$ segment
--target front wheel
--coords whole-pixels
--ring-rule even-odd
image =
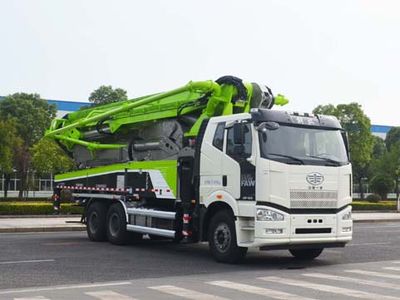
[[[312,260],[319,256],[322,253],[323,249],[324,248],[315,248],[311,249],[289,249],[289,251],[295,258],[303,260]]]
[[[247,252],[247,248],[238,246],[237,242],[234,218],[233,214],[227,210],[217,212],[211,219],[208,235],[208,238],[210,251],[215,259],[219,262],[228,263],[237,263],[242,260],[245,256]]]

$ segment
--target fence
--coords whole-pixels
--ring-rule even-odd
[[[47,198],[51,196],[53,192],[53,188],[54,180],[52,174],[50,174],[39,177],[34,173],[30,173],[28,176],[28,181],[29,191],[25,191],[24,198]],[[16,198],[19,194],[19,190],[21,186],[21,178],[20,180],[15,172],[11,177],[8,183],[7,196],[10,198]],[[3,197],[6,183],[5,175],[2,175],[0,179],[0,197]]]

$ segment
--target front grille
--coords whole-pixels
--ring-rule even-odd
[[[299,201],[293,201],[292,199],[291,204],[291,208],[336,208],[337,201],[305,201],[307,200]]]
[[[320,199],[337,199],[337,191],[305,191],[291,190],[290,193],[290,198],[293,199]]]
[[[337,208],[337,191],[312,191],[294,190],[290,190],[290,196],[291,208]]]

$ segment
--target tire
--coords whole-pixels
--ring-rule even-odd
[[[87,214],[87,225],[86,227],[88,236],[91,241],[95,241],[98,242],[107,240],[106,229],[106,223],[107,209],[106,205],[100,202],[94,202],[88,207]]]
[[[227,210],[223,210],[216,213],[211,219],[208,234],[208,238],[210,251],[213,256],[217,262],[228,263],[234,264],[240,262],[245,256],[247,252],[247,248],[238,246],[237,243],[234,219],[233,214]]]
[[[314,248],[310,249],[289,249],[289,251],[296,259],[305,260],[312,260],[319,256],[322,253],[323,249],[324,248]]]
[[[113,244],[120,245],[124,245],[128,243],[130,236],[130,232],[127,231],[127,224],[125,212],[123,208],[120,203],[113,203],[109,208],[107,214],[107,224],[106,228],[107,236],[108,240]]]

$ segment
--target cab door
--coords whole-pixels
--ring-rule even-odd
[[[203,141],[201,149],[201,157],[200,180],[200,198],[206,199],[213,193],[223,190],[224,182],[222,172],[222,160],[225,155],[223,151],[224,147],[225,126],[225,122],[218,123],[209,123]]]
[[[255,166],[247,160],[252,156],[253,147],[252,144],[252,128],[250,123],[236,123],[231,127],[226,130],[225,141],[225,154],[222,160],[222,172],[224,180],[224,190],[237,200],[255,200]]]

